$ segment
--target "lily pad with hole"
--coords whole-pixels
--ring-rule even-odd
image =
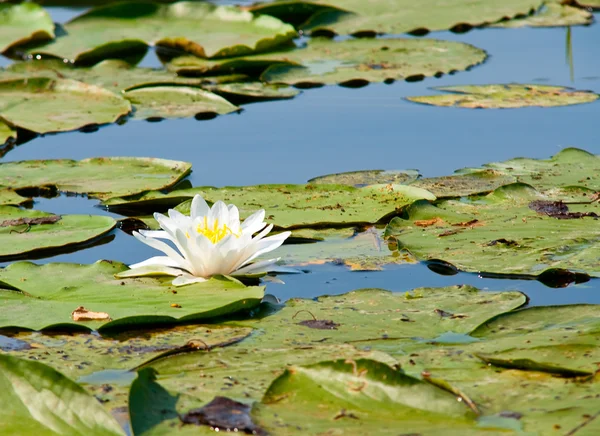
[[[46,435],[75,434],[95,436],[122,436],[126,434],[117,422],[94,397],[86,393],[82,387],[55,370],[41,363],[0,354],[0,385],[2,392],[0,399],[0,430],[1,434],[38,435]]]
[[[294,50],[287,50],[260,55],[211,61],[187,57],[173,60],[169,67],[182,75],[195,75],[239,72],[260,74],[260,80],[270,83],[282,83],[301,86],[308,86],[324,84],[339,84],[349,86],[360,86],[368,83],[398,80],[420,80],[426,77],[461,71],[483,62],[487,56],[484,51],[468,44],[430,39],[353,39],[341,41],[335,41],[325,38],[313,38],[307,42],[306,47]]]
[[[136,110],[134,117],[140,119],[153,119],[180,118],[197,116],[227,114],[241,109],[223,98],[209,91],[194,87],[184,86],[153,86],[134,89],[124,93],[124,97],[134,105]]]
[[[545,4],[540,12],[524,18],[511,20],[494,24],[492,27],[512,28],[527,27],[558,27],[576,25],[590,25],[594,20],[593,14],[586,10],[572,6],[549,2]]]
[[[55,186],[59,191],[85,194],[97,198],[106,198],[121,195],[130,195],[152,189],[162,189],[172,186],[189,174],[192,165],[185,162],[153,158],[123,157],[101,157],[85,159],[78,161],[65,159],[53,160],[23,161],[0,163],[0,187],[9,187],[16,190],[26,188],[32,189],[50,186]]]
[[[508,84],[506,85],[475,85],[439,87],[433,89],[450,92],[450,94],[414,97],[406,97],[409,101],[437,106],[444,106],[477,109],[501,109],[531,107],[531,106],[548,107],[564,106],[594,102],[599,98],[598,94],[588,91],[579,91],[569,88],[558,86],[519,84]]]
[[[405,208],[401,216],[393,219],[386,228],[385,237],[396,239],[399,248],[407,249],[420,260],[443,260],[463,271],[510,274],[539,274],[548,270],[565,270],[593,275],[600,275],[598,260],[600,255],[600,228],[597,224],[600,213],[600,203],[567,205],[563,203],[550,201],[530,186],[522,184],[513,184],[499,188],[487,196],[464,201],[446,200],[433,205],[425,201],[418,201]],[[552,207],[567,208],[567,212],[554,214]],[[548,213],[536,205],[548,205]]]
[[[49,14],[40,6],[34,3],[25,2],[20,4],[10,4],[6,3],[0,4],[0,53],[7,54],[16,46],[35,42],[44,42],[54,38],[54,24]]]
[[[305,20],[298,24],[298,28],[306,32],[318,33],[363,35],[412,33],[422,35],[429,32],[448,30],[461,32],[477,27],[529,14],[541,7],[543,2],[539,0],[480,0],[476,1],[462,0],[427,0],[416,2],[409,0],[375,0],[368,2],[357,0],[315,0],[310,2],[286,1],[259,4],[250,8],[254,12],[283,18],[297,14]]]
[[[419,175],[418,170],[363,170],[332,174],[316,177],[309,180],[308,183],[317,184],[336,184],[347,185],[357,187],[361,187],[374,184],[408,184],[418,179]]]
[[[98,7],[75,18],[64,25],[65,34],[49,44],[28,50],[31,54],[55,57],[82,65],[90,65],[109,58],[125,58],[138,51],[143,57],[148,45],[153,45],[162,50],[177,53],[188,53],[207,58],[236,56],[269,50],[294,38],[296,33],[293,27],[271,16],[256,17],[251,13],[232,6],[215,6],[209,3],[197,2],[180,2],[169,5],[163,5],[147,1],[127,1]]]
[[[584,150],[573,148],[565,148],[549,159],[534,159],[521,157],[501,162],[485,164],[483,168],[493,170],[516,178],[518,182],[529,184],[542,191],[556,191],[548,194],[570,196],[569,192],[564,192],[564,188],[584,190],[579,195],[591,194],[595,191],[600,191],[600,156],[592,154]],[[480,168],[470,168],[457,171],[462,174],[480,170]],[[556,192],[557,188],[563,188],[563,192]]]
[[[39,253],[84,245],[109,232],[116,226],[116,222],[113,218],[106,216],[82,215],[65,215],[59,216],[44,212],[19,208],[11,206],[0,206],[0,259],[5,260],[20,258]]]
[[[127,100],[103,88],[67,79],[32,78],[0,81],[0,119],[11,126],[18,127],[37,133],[60,132],[74,130],[88,126],[112,123],[131,112],[131,105]]]
[[[171,285],[172,277],[149,277],[134,279],[116,279],[113,275],[128,269],[124,264],[113,261],[99,261],[90,265],[55,263],[40,265],[28,262],[16,262],[0,270],[0,301],[4,310],[0,316],[0,329],[16,328],[29,330],[56,329],[89,331],[97,328],[101,332],[119,331],[143,327],[198,322],[250,309],[259,304],[264,294],[264,286],[246,287],[237,280],[224,277],[216,277],[204,282],[185,286],[176,289]],[[72,312],[81,306],[90,311],[107,313],[110,320],[73,321]]]

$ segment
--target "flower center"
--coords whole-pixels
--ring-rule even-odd
[[[205,215],[203,224],[199,224],[196,229],[198,233],[203,235],[207,238],[214,244],[215,244],[224,238],[228,235],[233,235],[238,239],[241,235],[235,232],[229,227],[225,224],[219,227],[219,220],[216,218],[211,229],[208,225],[208,220]]]

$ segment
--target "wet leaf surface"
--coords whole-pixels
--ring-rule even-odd
[[[445,106],[478,109],[518,108],[535,106],[544,107],[566,106],[593,102],[600,97],[591,91],[579,91],[559,86],[508,84],[506,85],[479,85],[459,86],[437,87],[436,90],[449,92],[449,94],[417,97],[407,97],[408,101],[438,106]]]
[[[0,4],[0,53],[6,54],[16,46],[32,42],[42,42],[54,38],[54,24],[49,14],[41,7],[34,3],[27,2],[15,5],[6,3]]]

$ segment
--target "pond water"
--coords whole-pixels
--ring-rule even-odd
[[[189,180],[195,185],[246,185],[264,183],[301,183],[318,175],[362,169],[417,169],[425,176],[447,175],[457,169],[520,156],[547,158],[566,146],[575,146],[596,154],[600,153],[597,124],[600,103],[548,109],[480,110],[438,108],[407,102],[403,97],[433,93],[430,87],[463,84],[507,83],[511,82],[561,85],[600,92],[600,25],[571,28],[572,63],[567,62],[567,32],[566,28],[534,29],[476,29],[464,34],[437,32],[427,37],[465,42],[486,50],[491,55],[485,63],[469,71],[413,83],[373,84],[357,90],[333,86],[307,90],[292,100],[245,105],[242,113],[223,116],[207,121],[184,119],[155,123],[136,121],[104,127],[92,134],[74,133],[40,137],[14,148],[1,158],[2,162],[32,159],[66,158],[79,159],[97,156],[151,156],[192,162],[194,170]],[[341,293],[362,287],[377,287],[400,291],[422,286],[443,286],[464,283],[495,290],[521,289],[531,298],[530,304],[600,303],[600,283],[593,281],[560,289],[549,288],[536,281],[482,279],[473,274],[438,275],[423,265],[400,265],[376,272],[349,272],[342,265],[309,266],[304,274],[281,276],[286,284],[268,283],[268,292],[282,299]],[[90,263],[103,258],[133,263],[155,255],[154,251],[117,229],[110,242],[73,253],[37,260]],[[93,207],[97,201],[79,197],[61,197],[54,199],[38,199],[35,208],[60,213],[108,213]],[[79,11],[49,7],[55,21],[64,22]],[[142,66],[158,66],[159,62],[152,53],[143,61]]]

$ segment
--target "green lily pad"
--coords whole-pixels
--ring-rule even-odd
[[[153,86],[131,90],[124,93],[124,97],[134,104],[136,109],[134,116],[139,119],[158,118],[175,118],[190,117],[203,114],[227,114],[241,109],[223,98],[211,92],[198,88],[186,86]]]
[[[133,51],[144,52],[149,44],[162,49],[190,53],[202,57],[224,57],[248,54],[268,50],[294,38],[296,33],[293,27],[269,16],[255,17],[252,13],[230,6],[215,6],[208,3],[188,2],[180,2],[170,5],[164,5],[150,2],[133,1],[106,5],[96,8],[77,17],[64,25],[66,35],[59,37],[52,43],[29,50],[34,55],[50,56],[68,60],[77,64],[94,64],[104,59],[128,56]]]
[[[326,33],[364,35],[412,33],[421,35],[433,31],[451,30],[462,31],[511,18],[530,14],[542,5],[541,0],[505,0],[475,1],[461,0],[449,2],[442,0],[426,0],[416,3],[409,0],[375,0],[368,2],[357,0],[315,0],[310,2],[298,1],[285,1],[259,4],[251,8],[252,11],[277,17],[291,15],[298,10],[307,19],[298,26],[301,30],[316,33],[328,32]],[[313,6],[307,9],[307,4]]]
[[[471,201],[460,201],[448,200],[440,202],[435,206],[423,201],[416,202],[406,208],[402,217],[396,217],[389,224],[384,236],[396,238],[399,247],[407,249],[421,260],[442,259],[465,271],[511,274],[538,274],[550,269],[563,269],[596,275],[600,274],[597,260],[600,253],[600,231],[595,224],[594,215],[562,219],[537,212],[531,208],[534,201],[546,201],[544,197],[528,185],[515,184],[502,187],[485,197]],[[571,206],[572,212],[591,213],[600,213],[600,203]]]
[[[18,205],[22,205],[27,203],[31,203],[33,200],[30,198],[22,196],[18,194],[13,190],[9,188],[0,189],[0,206],[13,205],[17,206]]]
[[[113,59],[105,60],[91,67],[75,67],[58,59],[44,59],[31,61],[13,63],[0,72],[0,79],[34,78],[45,77],[60,79],[70,79],[75,80],[104,88],[116,93],[138,87],[162,85],[200,85],[204,79],[180,77],[171,72],[159,69],[136,67],[122,60]]]
[[[462,43],[429,39],[356,39],[337,41],[325,38],[313,38],[308,41],[306,47],[294,50],[286,50],[260,55],[218,60],[207,60],[190,57],[175,58],[168,67],[181,75],[190,76],[238,72],[250,74],[261,74],[260,78],[263,82],[299,85],[340,84],[350,86],[360,86],[368,83],[403,79],[412,80],[419,80],[426,77],[464,70],[485,60],[486,55],[484,51],[470,45]]]
[[[172,278],[159,277],[132,279],[115,279],[114,274],[128,269],[123,263],[110,261],[100,261],[90,265],[71,264],[63,263],[39,265],[27,262],[16,262],[0,271],[0,300],[4,309],[0,315],[0,327],[36,330],[57,328],[87,330],[97,328],[101,332],[130,329],[142,326],[197,322],[249,309],[260,303],[264,293],[264,287],[246,287],[236,280],[225,278],[217,278],[179,288],[173,293]],[[71,313],[80,306],[90,311],[107,313],[111,320],[74,322]]]
[[[83,245],[109,232],[116,226],[116,222],[113,218],[106,216],[82,215],[67,215],[59,216],[44,212],[17,208],[10,206],[0,206],[0,259],[8,260],[47,251]]]
[[[16,140],[17,134],[16,130],[2,121],[0,119],[0,147],[10,142],[14,142]]]
[[[581,1],[577,1],[574,3],[582,7],[587,7],[596,10],[600,9],[600,0],[579,0]]]
[[[55,186],[59,191],[81,193],[97,198],[105,198],[123,195],[129,195],[152,189],[162,189],[172,186],[189,174],[192,165],[185,162],[153,158],[121,157],[102,157],[86,159],[79,161],[65,159],[53,160],[23,161],[0,163],[0,187],[9,187],[13,189],[34,188],[49,186]]]
[[[95,398],[86,393],[83,388],[53,369],[41,363],[0,354],[0,385],[3,393],[0,397],[0,430],[1,434],[38,435],[59,435],[63,434],[99,436],[121,436],[126,434],[114,419]]]
[[[245,101],[260,101],[286,99],[291,99],[301,92],[293,87],[286,86],[267,84],[260,82],[246,82],[244,83],[232,83],[220,84],[212,86],[206,86],[206,88],[226,98],[236,98]]]
[[[549,2],[545,4],[540,12],[528,17],[518,19],[514,19],[492,25],[492,27],[514,28],[525,27],[552,27],[578,25],[587,25],[592,23],[594,19],[592,13],[586,10],[562,4]]]
[[[23,128],[33,132],[42,134],[52,132],[70,131],[90,125],[112,123],[131,112],[131,106],[128,101],[109,91],[99,87],[72,80],[43,78],[32,78],[0,81],[0,118],[10,125]],[[87,110],[80,110],[83,106]]]
[[[516,178],[493,170],[483,170],[483,171],[447,176],[427,178],[420,179],[410,183],[413,186],[419,187],[430,191],[438,198],[467,196],[477,194],[488,193],[504,185],[516,182]]]
[[[296,85],[317,84],[340,84],[350,86],[357,86],[371,82],[380,82],[399,79],[414,80],[466,69],[484,61],[487,55],[484,51],[470,45],[454,42],[426,39],[354,39],[337,42],[329,39],[319,38],[309,40],[306,48],[294,52],[288,57],[303,66],[276,64],[269,67],[261,76],[261,80],[274,83],[284,83]]]
[[[309,180],[308,183],[317,184],[334,184],[347,185],[357,187],[361,187],[374,184],[408,184],[418,179],[419,175],[418,170],[363,170],[333,174],[316,177]]]
[[[479,109],[516,108],[536,106],[545,107],[566,106],[593,102],[599,98],[598,94],[587,91],[577,91],[570,88],[556,86],[520,84],[509,84],[505,85],[475,85],[439,87],[433,89],[452,93],[440,95],[413,97],[406,97],[409,101],[437,106],[446,106]]]
[[[412,434],[429,434],[446,431],[450,428],[463,434],[487,434],[483,429],[476,429],[475,415],[464,402],[457,401],[457,396],[424,381],[408,376],[401,371],[377,361],[363,359],[354,361],[342,360],[328,361],[306,366],[294,366],[288,369],[272,383],[255,413],[258,423],[268,423],[267,428],[273,430],[286,429],[288,433],[307,434],[325,434],[333,431],[356,433],[377,427],[377,434],[398,434],[398,430],[408,431]]]
[[[518,182],[529,184],[539,190],[545,191],[576,186],[594,191],[600,191],[600,157],[583,150],[575,148],[565,148],[550,159],[517,158],[502,162],[485,164],[484,167],[516,178]],[[466,169],[458,171],[462,173],[469,173],[481,169]]]
[[[14,5],[5,3],[0,5],[0,53],[6,54],[12,50],[16,46],[34,42],[43,42],[54,38],[54,24],[49,14],[41,7],[34,3],[28,2]]]

